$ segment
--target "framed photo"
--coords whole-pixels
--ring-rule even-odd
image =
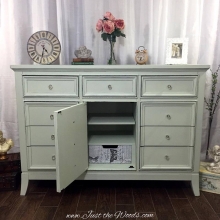
[[[167,40],[166,57],[166,64],[187,64],[188,48],[188,38],[168,38]]]

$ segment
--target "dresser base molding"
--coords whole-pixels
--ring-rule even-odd
[[[92,171],[87,171],[77,178],[77,180],[132,180],[139,180],[146,181],[151,180],[174,181],[172,180],[181,181],[191,181],[191,186],[195,196],[199,196],[200,195],[199,191],[199,187],[198,183],[199,179],[199,174],[197,173],[185,172],[179,173],[181,172],[167,172],[165,171],[161,172],[131,171],[103,171],[105,172],[99,171],[98,172]],[[35,172],[31,171],[29,172],[23,172],[21,182],[22,180],[21,189],[21,195],[26,195],[29,180],[56,180],[56,172],[50,172],[52,171],[46,172]]]
[[[211,67],[207,65],[94,65],[89,66],[59,65],[20,65],[11,67],[15,73],[16,95],[20,146],[22,179],[21,186],[21,195],[25,195],[27,191],[29,180],[56,180],[57,192],[60,192],[75,180],[168,180],[190,181],[195,196],[199,196],[199,170],[201,146],[202,125],[206,71]]]

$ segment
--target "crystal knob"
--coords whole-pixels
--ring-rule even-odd
[[[55,155],[53,155],[52,158],[53,162],[56,158]]]
[[[52,90],[54,88],[52,87],[54,86],[50,85],[48,86],[49,90]]]
[[[53,120],[54,118],[54,116],[52,115],[50,115],[50,119]]]
[[[168,135],[166,135],[166,139],[169,140],[170,140],[170,136]]]
[[[108,85],[108,89],[111,90],[112,90],[112,86],[110,85]]]
[[[173,88],[171,87],[173,86],[169,85],[166,87],[170,90]]]
[[[165,158],[168,162],[170,159],[171,158],[167,155],[165,155]]]
[[[51,135],[51,139],[54,140],[55,139],[55,135]]]
[[[166,119],[171,119],[171,116],[169,115],[165,116],[168,118]]]

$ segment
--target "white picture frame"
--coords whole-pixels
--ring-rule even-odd
[[[187,64],[188,50],[188,38],[169,38],[167,39],[166,56],[166,64]]]

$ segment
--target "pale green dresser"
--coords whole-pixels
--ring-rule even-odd
[[[25,195],[27,190],[29,180],[56,180],[58,193],[76,179],[91,180],[182,180],[191,181],[194,194],[199,196],[199,170],[204,100],[205,74],[209,67],[208,65],[98,65],[86,66],[56,65],[43,66],[39,65],[20,65],[11,67],[15,72],[21,160],[22,174],[21,195]]]

